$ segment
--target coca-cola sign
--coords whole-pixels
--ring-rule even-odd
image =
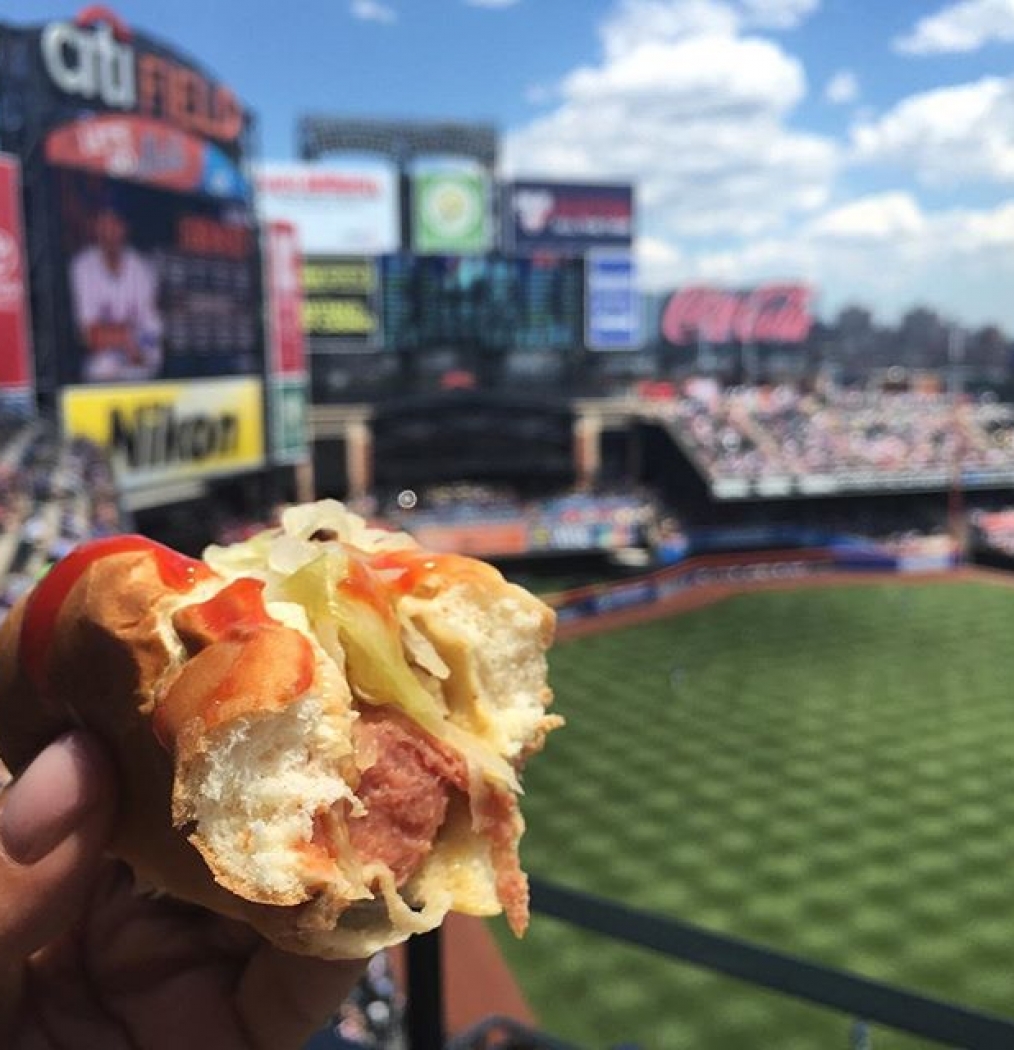
[[[768,284],[748,290],[734,290],[697,286],[679,290],[670,297],[662,311],[661,332],[663,340],[674,345],[687,345],[699,342],[718,344],[735,343],[801,343],[808,337],[812,321],[810,307],[811,291],[805,284]]]

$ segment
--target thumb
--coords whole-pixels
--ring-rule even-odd
[[[76,917],[88,894],[110,834],[114,809],[113,776],[111,766],[98,742],[86,734],[75,731],[57,739],[44,750],[0,796],[0,960],[13,963],[24,959],[62,933]]]

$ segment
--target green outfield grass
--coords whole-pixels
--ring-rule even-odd
[[[970,583],[829,588],[744,595],[683,616],[559,645],[550,660],[559,711],[570,721],[531,767],[526,780],[524,863],[529,870],[546,878],[969,1005],[1014,1017],[1014,589]],[[505,954],[545,1029],[590,1049],[633,1040],[648,1050],[820,1050],[849,1047],[850,1019],[598,938],[535,915],[528,938],[519,943],[497,930]],[[874,1050],[910,1050],[924,1043],[876,1029]]]

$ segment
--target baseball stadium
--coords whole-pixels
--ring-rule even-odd
[[[305,115],[295,125],[295,162],[260,158],[255,114],[185,53],[92,6],[74,20],[0,28],[0,110],[21,115],[0,129],[0,234],[17,247],[0,286],[0,352],[0,617],[82,541],[137,532],[193,556],[276,525],[284,508],[316,499],[339,499],[379,528],[408,531],[427,550],[483,558],[555,610],[557,636],[547,656],[554,711],[566,721],[524,772],[522,864],[530,880],[532,924],[520,940],[503,921],[451,916],[442,928],[381,953],[305,1050],[824,1050],[1014,1047],[1014,404],[1011,345],[924,310],[893,327],[818,315],[818,290],[802,279],[642,291],[633,260],[639,204],[633,183],[501,177],[497,129],[485,124]],[[209,112],[173,111],[154,94],[104,99],[116,83],[84,92],[73,54],[93,53],[199,84]],[[90,310],[95,260],[128,251],[147,293],[138,328]],[[152,137],[186,164],[129,168],[119,147]],[[333,160],[367,153],[380,162],[352,175]],[[419,165],[430,155],[459,158],[460,167]]]

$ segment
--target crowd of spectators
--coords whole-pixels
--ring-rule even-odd
[[[384,504],[381,513],[386,517],[395,519],[410,513],[419,516],[423,515],[447,521],[501,520],[515,517],[522,509],[522,500],[516,491],[508,487],[463,481],[427,487],[417,490],[403,490]]]
[[[1014,405],[993,400],[988,400],[976,405],[975,416],[977,426],[975,434],[976,450],[981,461],[989,467],[1007,469],[1014,460]]]
[[[632,487],[619,490],[574,491],[529,498],[510,488],[472,483],[459,483],[400,493],[380,508],[383,521],[421,535],[430,546],[439,543],[440,529],[447,529],[447,542],[452,545],[463,536],[462,529],[468,527],[480,543],[482,528],[489,527],[491,542],[504,538],[504,531],[493,532],[499,526],[511,526],[513,550],[471,549],[469,553],[486,554],[574,550],[610,550],[644,545],[660,514],[654,498]]]
[[[96,445],[82,439],[62,440],[53,426],[45,421],[0,418],[0,619],[51,565],[81,541],[124,531],[124,521],[116,483],[107,457]]]
[[[791,385],[743,386],[726,389],[691,381],[667,407],[653,407],[672,423],[684,448],[713,477],[755,481],[771,477],[820,478],[866,480],[873,486],[903,478],[949,477],[953,473],[1014,474],[1014,406],[987,397],[955,399],[940,393],[832,388],[818,392]]]

